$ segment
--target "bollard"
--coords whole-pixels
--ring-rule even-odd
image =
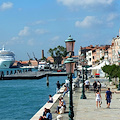
[[[47,86],[49,86],[49,77],[50,76],[46,75],[47,79],[46,84],[47,82]]]

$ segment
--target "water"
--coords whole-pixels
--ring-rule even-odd
[[[53,96],[55,94],[56,90],[56,83],[59,79],[60,83],[64,83],[66,78],[67,78],[66,76],[62,76],[58,77],[58,76],[56,77],[49,77],[49,87],[46,86],[46,78],[44,78],[37,80],[1,80],[0,83],[0,120],[28,120],[44,105],[48,100],[49,99],[48,96],[50,94]]]

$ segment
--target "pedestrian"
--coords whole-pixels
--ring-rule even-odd
[[[112,97],[112,91],[111,93],[110,88],[107,89],[109,90],[107,90],[105,95],[107,106],[107,108],[110,108],[110,105]]]
[[[53,99],[51,95],[49,95],[49,98],[48,103],[53,103]]]
[[[97,88],[101,93],[101,85],[100,81],[97,81]]]
[[[100,90],[97,90],[95,95],[96,97],[96,106],[98,109],[98,103],[100,108],[101,106],[101,102],[100,104],[102,97],[101,99],[101,95],[99,91]]]
[[[63,98],[65,95],[69,90],[69,87],[65,85],[64,86],[65,88],[63,94]]]
[[[97,82],[95,80],[93,84],[94,92],[94,94],[97,89]]]
[[[90,83],[89,80],[86,80],[85,83],[85,90],[88,90],[89,92],[89,87]]]
[[[57,86],[57,93],[58,93],[60,89],[60,84],[58,80],[56,84]]]

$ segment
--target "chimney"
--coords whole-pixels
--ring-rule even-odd
[[[42,50],[42,58],[44,58],[44,50]]]

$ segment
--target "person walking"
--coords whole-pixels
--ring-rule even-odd
[[[98,109],[98,103],[100,108],[101,107],[101,103],[100,103],[102,98],[100,93],[99,90],[97,90],[95,95],[96,97],[96,106]]]
[[[93,84],[94,92],[94,94],[97,89],[97,82],[95,80]]]
[[[101,85],[100,81],[97,81],[97,88],[101,93]]]
[[[89,91],[90,82],[91,81],[87,80],[85,82],[85,90],[88,90]]]
[[[110,105],[112,97],[112,91],[111,93],[110,88],[107,89],[109,90],[107,90],[105,95],[107,106],[107,108],[110,108]]]

